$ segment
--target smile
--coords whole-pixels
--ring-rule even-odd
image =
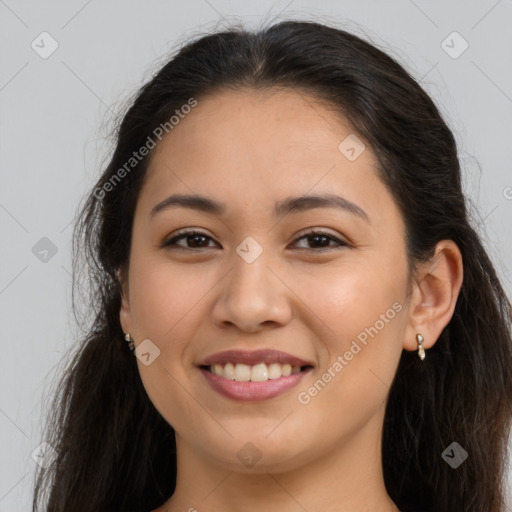
[[[239,363],[227,363],[223,365],[217,364],[210,366],[201,366],[200,370],[212,389],[221,395],[232,400],[245,401],[255,401],[268,400],[284,393],[297,385],[307,372],[314,369],[310,366],[296,367],[286,364],[273,363],[269,365],[262,363],[251,366]]]

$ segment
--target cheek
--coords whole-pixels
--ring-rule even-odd
[[[161,344],[171,335],[175,339],[174,333],[180,326],[187,323],[183,321],[198,305],[199,298],[205,293],[200,285],[194,277],[197,273],[165,261],[153,259],[140,260],[139,264],[134,257],[131,271],[130,284],[131,307],[133,319],[140,336],[158,340]]]
[[[350,265],[315,280],[317,285],[303,288],[308,291],[308,303],[326,327],[321,331],[327,334],[320,340],[326,353],[312,387],[299,389],[304,393],[298,403],[320,412],[332,409],[332,404],[339,404],[339,409],[326,417],[327,426],[332,421],[332,428],[339,428],[340,416],[360,411],[353,421],[363,421],[376,410],[385,399],[394,376],[402,349],[402,331],[404,322],[406,279],[406,268],[391,274],[383,271],[386,265],[376,261],[362,265],[360,259],[358,265]]]
[[[176,428],[181,426],[179,417],[193,417],[197,412],[188,394],[183,392],[183,385],[189,377],[187,366],[190,362],[187,357],[187,348],[189,340],[193,338],[199,319],[205,313],[200,309],[204,303],[200,300],[207,291],[208,284],[198,277],[199,273],[153,258],[137,258],[134,255],[130,269],[130,303],[134,328],[139,341],[149,338],[160,350],[160,354],[147,366],[138,359],[137,363],[142,382],[154,406],[168,422]]]
[[[377,259],[355,257],[341,265],[316,272],[314,276],[295,281],[294,290],[300,289],[299,296],[308,298],[304,302],[322,323],[327,336],[323,339],[331,351],[339,352],[346,350],[346,345],[375,324],[380,336],[385,338],[396,333],[402,323],[401,316],[397,314],[397,309],[404,309],[403,304],[406,288],[406,269],[397,270],[392,276],[389,270],[392,264],[386,265]],[[394,303],[400,303],[402,307],[397,306],[393,307]],[[360,338],[364,338],[364,333]]]

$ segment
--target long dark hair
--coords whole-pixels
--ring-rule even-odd
[[[45,512],[64,512],[149,510],[162,504],[173,494],[176,482],[175,433],[152,404],[140,380],[135,357],[126,347],[119,319],[121,290],[115,270],[126,268],[129,259],[132,224],[136,203],[151,155],[142,158],[117,181],[112,179],[154,132],[193,97],[200,104],[201,98],[220,90],[255,89],[282,87],[307,92],[330,103],[333,109],[347,118],[355,131],[371,147],[378,159],[378,172],[404,215],[410,268],[432,256],[436,242],[451,238],[462,252],[464,279],[453,317],[423,363],[414,352],[403,351],[389,394],[382,439],[383,472],[388,493],[401,510],[433,509],[437,512],[505,512],[503,480],[508,459],[507,442],[512,416],[512,309],[490,260],[468,218],[455,139],[432,100],[400,64],[369,43],[345,31],[314,22],[284,21],[254,32],[236,27],[191,40],[141,88],[120,123],[111,160],[84,204],[74,234],[74,275],[87,263],[89,303],[93,309],[93,321],[60,381],[44,438],[57,452],[52,464],[38,473],[33,502],[34,512],[46,489]],[[467,451],[469,457],[455,470],[441,456],[453,441]]]

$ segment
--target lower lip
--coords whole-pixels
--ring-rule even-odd
[[[283,376],[277,379],[271,379],[259,382],[245,381],[241,382],[233,380],[229,380],[212,373],[208,370],[204,368],[199,368],[208,382],[214,390],[223,396],[234,400],[243,401],[258,401],[270,399],[282,394],[289,390],[298,384],[305,374],[309,372],[312,368],[308,368],[298,373],[287,376]]]

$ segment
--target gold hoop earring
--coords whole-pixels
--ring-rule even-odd
[[[424,360],[425,358],[425,351],[422,345],[422,343],[424,340],[423,336],[421,333],[417,333],[416,335],[416,339],[418,344],[418,355],[421,360]]]

